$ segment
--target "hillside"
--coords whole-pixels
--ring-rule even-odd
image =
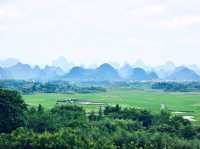
[[[166,78],[169,80],[185,81],[199,81],[200,79],[200,77],[197,73],[190,69],[186,67],[179,67],[177,68],[176,68],[174,72],[168,77]]]

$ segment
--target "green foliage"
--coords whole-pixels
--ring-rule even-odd
[[[42,110],[44,109],[40,104],[37,109],[33,108],[30,108],[27,113],[28,117],[28,128],[32,129],[37,132],[43,132],[47,131],[52,132],[57,130],[61,128],[70,127],[81,127],[84,123],[86,120],[86,116],[85,112],[82,107],[66,105],[67,106],[57,106],[50,110],[51,111],[46,111]]]
[[[59,81],[43,83],[39,82],[25,81],[7,80],[0,80],[0,88],[14,89],[19,91],[23,93],[23,94],[40,93],[90,93],[101,92],[105,92],[106,90],[106,89],[102,87],[90,86],[79,86],[71,84],[70,84],[67,82],[63,82]]]
[[[200,83],[198,82],[178,82],[180,83],[176,82],[157,82],[159,83],[155,83],[152,85],[152,89],[158,89],[166,91],[177,92],[185,92],[200,91]]]
[[[56,127],[53,117],[49,114],[50,113],[43,110],[42,109],[44,108],[39,105],[38,108],[30,108],[27,113],[28,121],[28,123],[27,128],[32,129],[37,132],[41,132],[48,131],[52,132],[53,131],[57,128]]]
[[[6,90],[0,89],[0,132],[6,132],[6,133],[10,132],[15,129],[22,126],[25,126],[26,122],[25,112],[26,108],[26,106],[23,100],[22,99],[20,94],[16,91]]]
[[[123,119],[127,119],[136,120],[140,122],[142,122],[142,124],[146,127],[147,127],[153,123],[153,117],[150,112],[149,112],[145,110],[140,110],[133,108],[128,108],[122,109],[118,106],[120,105],[116,105],[115,107],[106,107],[104,111],[104,114],[110,116],[114,118]]]

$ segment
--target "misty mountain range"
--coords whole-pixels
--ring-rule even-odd
[[[183,81],[200,81],[200,70],[198,66],[192,65],[188,67],[184,66],[178,66],[180,67],[175,66],[172,62],[168,62],[165,64],[155,68],[145,65],[141,60],[136,62],[134,65],[126,64],[121,67],[113,67],[110,63],[105,63],[95,68],[85,68],[80,66],[76,66],[72,63],[68,62],[64,57],[61,57],[54,61],[53,61],[51,66],[47,66],[43,68],[41,68],[38,66],[31,67],[30,65],[21,63],[19,60],[10,58],[4,61],[0,61],[0,79],[7,79],[24,80],[47,81],[61,80],[70,81],[147,81],[160,80]]]

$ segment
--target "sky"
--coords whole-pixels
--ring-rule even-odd
[[[172,61],[177,64],[195,64],[200,65],[199,55],[200,56],[200,0],[0,0],[0,59],[5,59],[9,57],[17,58],[26,63],[43,65],[51,63],[52,60],[60,56],[64,56],[69,61],[79,64],[84,64],[88,65],[96,63],[109,62],[123,63],[127,62],[133,64],[137,59],[141,59],[146,63],[150,65],[158,65],[168,61]]]

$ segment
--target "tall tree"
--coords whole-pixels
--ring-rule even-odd
[[[7,90],[3,89],[0,89],[0,132],[4,132],[6,133],[10,132],[15,129],[19,127],[21,127],[25,125],[26,121],[25,115],[26,105],[22,99],[21,95],[16,91]]]

